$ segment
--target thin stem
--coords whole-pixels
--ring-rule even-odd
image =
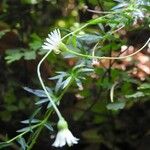
[[[11,139],[5,142],[8,144],[12,142],[20,137],[21,137],[30,131],[31,130],[26,130],[28,131],[23,132],[20,134]],[[41,125],[42,123],[41,121],[40,123],[32,126],[32,130],[33,129]]]
[[[71,53],[79,56],[84,57],[91,59],[95,58],[98,59],[106,59],[113,60],[117,59],[117,60],[129,58],[129,57],[133,56],[142,50],[149,44],[150,40],[150,37],[145,44],[138,50],[135,52],[131,54],[126,56],[114,57],[104,57],[106,56],[99,57],[101,56],[96,56],[88,55],[76,52],[72,50],[70,50],[67,48],[66,50]]]
[[[117,29],[113,31],[112,30],[112,34],[116,33],[117,32],[126,26],[124,25],[123,25]]]
[[[101,14],[114,14],[116,12],[108,11],[102,11],[89,9],[87,7],[87,11],[94,13]]]
[[[114,90],[115,86],[119,83],[117,82],[115,82],[111,88],[110,93],[110,98],[111,102],[114,102],[113,97],[114,99]]]
[[[45,56],[42,58],[37,67],[37,71],[38,77],[43,89],[45,92],[45,93],[50,101],[55,111],[58,116],[59,119],[63,118],[61,114],[56,105],[50,96],[47,90],[41,77],[40,68],[42,63],[50,53],[52,51],[48,51],[50,52],[47,52]]]
[[[72,32],[71,32],[63,37],[62,40],[71,35],[72,35],[81,30],[89,25],[89,23],[87,23],[85,24],[76,30]]]
[[[32,141],[27,150],[31,150],[34,145],[35,144],[38,137],[42,130],[44,126],[44,124],[48,119],[52,112],[52,110],[48,110],[46,113],[45,119],[43,120],[43,124],[40,126],[35,134],[35,135]],[[62,92],[58,98],[57,101],[60,101],[63,96],[70,86],[73,81],[72,79],[69,84],[67,86]]]
[[[52,112],[52,110],[47,110],[45,114],[45,118],[42,122],[41,126],[37,129],[36,133],[33,135],[36,135],[32,137],[34,137],[31,143],[27,149],[27,150],[31,150],[34,145],[35,144],[37,139],[43,128],[45,123],[46,123],[48,119]],[[48,113],[48,114],[47,115],[47,113]]]

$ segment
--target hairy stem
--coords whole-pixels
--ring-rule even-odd
[[[40,68],[42,63],[47,57],[50,53],[52,51],[48,51],[44,57],[42,58],[37,67],[37,71],[38,77],[42,87],[45,92],[45,93],[50,101],[59,119],[63,118],[55,103],[52,99],[47,90],[41,77]]]

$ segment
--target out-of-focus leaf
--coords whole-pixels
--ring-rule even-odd
[[[77,78],[75,78],[76,83],[79,88],[79,89],[83,89],[83,86],[81,80]]]
[[[36,58],[36,54],[35,51],[26,51],[24,54],[24,59],[27,60],[34,60]]]
[[[95,70],[91,68],[82,68],[78,71],[81,72],[93,72]]]
[[[121,3],[116,6],[112,8],[112,10],[116,10],[120,9],[124,7],[127,7],[128,5],[128,3],[124,3],[126,2],[122,3]]]
[[[82,136],[87,140],[88,140],[93,143],[100,143],[103,139],[100,135],[99,133],[98,135],[98,129],[91,129],[84,131],[82,134]]]
[[[37,119],[32,119],[31,122],[31,123],[35,124],[33,123],[37,123],[41,121]],[[29,124],[29,119],[21,121],[21,123],[25,124]]]
[[[21,150],[26,150],[27,145],[25,139],[21,137],[20,137],[18,141],[18,142],[21,146]]]
[[[87,43],[88,44],[96,43],[97,42],[101,39],[102,39],[102,36],[96,35],[92,34],[94,35],[90,34],[85,34],[81,36],[76,37],[78,38],[78,39]]]
[[[4,149],[4,148],[12,145],[12,143],[1,142],[0,145],[0,149]]]
[[[9,64],[13,62],[21,59],[24,55],[20,50],[8,50],[6,53],[7,57],[6,55],[5,59],[7,62]]]
[[[145,89],[150,89],[150,83],[142,83],[144,84],[140,85],[141,86],[137,88],[140,90]]]
[[[38,0],[22,0],[20,1],[24,4],[29,4],[33,5],[38,3]]]
[[[126,95],[125,97],[128,98],[135,98],[144,97],[145,96],[143,92],[139,91],[135,93],[130,95]]]
[[[29,44],[30,49],[34,50],[35,51],[39,49],[39,47],[40,49],[42,45],[42,41],[40,37],[35,33],[31,35],[31,42]]]
[[[0,39],[8,32],[11,30],[7,29],[5,30],[0,31]]]
[[[40,105],[49,101],[49,99],[47,97],[46,99],[42,99],[35,103],[36,105]]]
[[[125,102],[117,102],[113,103],[110,103],[105,107],[109,110],[113,110],[118,111],[116,110],[123,109],[125,106]]]
[[[31,131],[32,132],[33,127],[27,127],[20,129],[15,132],[26,132]]]

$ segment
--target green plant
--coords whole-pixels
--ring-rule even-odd
[[[0,144],[1,148],[8,145],[17,139],[23,149],[31,150],[36,142],[39,135],[44,127],[48,128],[51,132],[53,130],[52,123],[47,122],[54,111],[58,117],[57,127],[59,130],[54,143],[53,146],[57,147],[61,147],[67,144],[70,146],[78,143],[78,139],[74,137],[68,128],[68,124],[60,112],[58,106],[61,102],[62,98],[72,85],[80,88],[78,89],[83,89],[84,80],[89,79],[89,73],[103,72],[103,70],[100,70],[94,67],[99,61],[106,60],[121,60],[133,56],[144,49],[150,42],[150,38],[145,42],[144,46],[131,54],[124,56],[111,56],[111,52],[114,47],[118,48],[116,43],[121,40],[115,35],[119,30],[123,28],[130,28],[132,25],[137,24],[138,20],[142,20],[146,19],[146,14],[149,8],[149,2],[136,0],[127,1],[117,0],[119,4],[111,9],[111,11],[107,12],[106,11],[106,15],[90,20],[75,30],[62,37],[59,28],[50,33],[46,39],[45,43],[42,46],[43,53],[46,53],[39,63],[37,67],[37,74],[41,85],[43,89],[41,90],[36,90],[25,87],[24,89],[29,92],[32,93],[40,98],[36,103],[39,107],[31,116],[28,120],[22,121],[23,124],[28,124],[25,128],[18,130],[19,134],[15,137]],[[41,76],[40,68],[43,61],[53,52],[58,55],[59,54],[66,58],[76,58],[76,64],[73,68],[66,72],[62,71],[56,71],[57,75],[49,79],[52,80],[58,80],[54,88],[46,87]],[[115,87],[126,80],[130,83],[129,79],[126,75],[116,71],[112,69],[112,74],[115,73],[114,77],[110,74],[111,68],[111,63],[108,71],[110,76],[105,78],[105,74],[101,81],[100,86],[103,90],[110,90],[110,97],[111,103],[104,105],[110,110],[116,110],[121,109],[125,107],[126,101],[125,97],[121,96],[122,100],[114,100]],[[22,49],[21,51],[16,51],[16,55],[10,53],[6,56],[6,60],[10,63],[19,59],[24,56],[25,59],[35,59],[35,53],[41,46],[41,40],[36,38],[35,42],[29,44],[32,54],[25,54]],[[97,25],[103,30],[106,24],[110,29],[106,32],[105,30],[99,31],[99,27],[96,33],[79,34],[87,27],[90,26],[95,26]],[[36,117],[44,103],[47,107],[45,114],[41,119],[37,119]],[[127,98],[134,98],[141,96],[148,96],[147,92],[143,92],[140,94],[128,95]],[[148,85],[144,85],[138,88],[140,89],[138,90],[149,89]],[[27,141],[22,137],[29,132],[30,136]],[[91,109],[95,103],[88,108],[88,107],[85,108]],[[121,76],[122,78],[121,80],[116,76]],[[110,56],[103,56],[108,54],[109,51]],[[120,96],[122,93],[120,91]]]

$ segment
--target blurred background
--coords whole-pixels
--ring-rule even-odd
[[[71,129],[75,136],[80,138],[79,144],[70,148],[66,147],[61,149],[84,150],[150,150],[150,77],[150,48],[146,47],[143,51],[134,56],[131,60],[115,61],[103,61],[96,66],[96,73],[88,76],[83,85],[83,90],[79,90],[73,85],[63,98],[60,107],[61,111],[69,123]],[[49,32],[56,28],[60,29],[64,35],[77,28],[82,24],[93,18],[104,15],[100,11],[110,11],[110,9],[119,3],[112,0],[38,0],[1,0],[0,3],[0,141],[5,141],[6,137],[11,138],[17,135],[16,131],[24,126],[19,122],[30,117],[36,107],[35,102],[39,99],[23,89],[26,86],[34,89],[41,87],[38,80],[36,72],[36,67],[39,61],[42,57],[41,45]],[[111,42],[113,49],[112,51],[105,45],[103,51],[111,55],[118,55],[126,46],[127,51],[121,55],[130,54],[143,46],[150,35],[150,30],[148,26],[150,21],[147,14],[147,20],[138,20],[134,25],[122,29],[117,32],[115,36],[115,40]],[[47,79],[54,75],[56,71],[70,70],[75,64],[77,59],[64,59],[60,56],[51,55],[44,63],[42,67],[42,76],[50,87],[56,84]],[[40,136],[33,150],[45,150],[56,149],[51,146],[55,132],[50,132],[45,129]],[[115,90],[115,99],[125,101],[126,105],[121,104],[122,110],[116,106],[108,105],[110,102],[109,91],[114,82],[120,80]],[[2,148],[5,150],[19,150],[19,146],[17,142],[7,148]],[[85,32],[101,32],[100,29],[89,27]],[[89,44],[90,39],[86,37],[82,38],[83,43]],[[38,117],[41,117],[45,111],[43,107]],[[109,26],[105,25],[103,27],[105,31],[109,31]],[[24,137],[28,138],[28,134]]]

